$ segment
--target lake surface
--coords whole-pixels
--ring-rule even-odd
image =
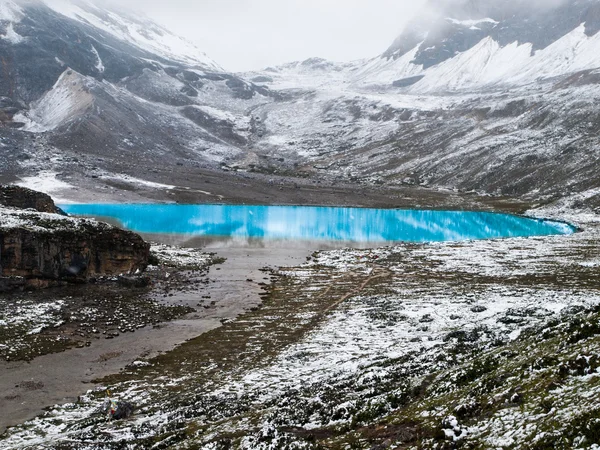
[[[266,206],[146,204],[67,204],[60,207],[71,215],[96,217],[118,221],[125,228],[139,233],[242,240],[246,239],[273,240],[339,241],[358,243],[426,242],[571,234],[577,231],[574,227],[564,223],[496,213],[447,211],[370,209],[322,207]]]

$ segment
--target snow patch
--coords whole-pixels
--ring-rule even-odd
[[[19,186],[24,187],[53,196],[56,201],[60,201],[61,203],[65,203],[69,202],[60,198],[60,193],[68,190],[72,190],[73,186],[57,178],[57,173],[52,171],[41,171],[35,176],[27,177],[23,177],[20,181],[16,183]]]
[[[53,130],[82,115],[93,105],[94,97],[90,92],[89,85],[90,80],[71,69],[67,69],[59,78],[51,90],[33,105],[32,109],[27,113],[15,115],[15,120],[27,123],[23,130],[33,132],[44,132]]]
[[[13,1],[8,0],[4,0],[0,2],[0,21],[15,22],[19,22],[24,16],[22,9]]]
[[[101,73],[102,73],[105,71],[105,67],[99,54],[97,50],[93,45],[91,48],[91,49],[97,60],[97,62],[95,66],[97,70]]]
[[[10,23],[7,28],[6,30],[6,34],[1,36],[0,37],[0,38],[9,42],[13,44],[17,44],[25,40],[25,38],[17,33],[14,29],[13,23]]]
[[[395,60],[388,60],[384,58],[375,58],[370,61],[352,77],[352,81],[364,84],[386,84],[390,85],[395,81],[401,79],[423,74],[423,69],[422,65],[416,65],[412,63],[416,56],[422,44],[420,43],[401,57]]]
[[[106,175],[99,178],[106,180],[112,180],[122,182],[129,184],[137,185],[151,188],[156,189],[164,189],[168,190],[175,189],[177,186],[153,182],[133,177],[128,175],[122,174],[116,174],[112,175]]]
[[[446,20],[454,24],[463,26],[468,27],[475,27],[480,24],[485,23],[498,24],[499,22],[494,20],[490,18],[479,19],[473,20],[459,20],[452,18],[446,18]]]

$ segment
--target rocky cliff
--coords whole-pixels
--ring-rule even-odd
[[[139,235],[102,223],[87,219],[77,219],[60,215],[0,206],[0,280],[0,290],[8,290],[17,287],[43,288],[71,282],[80,283],[98,277],[133,273],[144,270],[148,264],[149,246]],[[51,210],[54,205],[51,201],[44,206]],[[16,204],[19,197],[14,197]]]
[[[9,185],[0,185],[0,205],[20,209],[33,209],[39,212],[51,213],[65,215],[65,214],[61,209],[57,207],[52,199],[49,195],[26,188]]]

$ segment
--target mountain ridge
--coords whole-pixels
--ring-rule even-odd
[[[118,174],[168,185],[166,172],[178,173],[180,167],[230,174],[262,184],[277,175],[327,183],[343,182],[401,187],[419,185],[432,189],[481,192],[487,195],[506,195],[547,201],[567,186],[576,191],[596,186],[598,179],[584,157],[597,143],[594,102],[597,97],[600,35],[579,19],[598,6],[597,0],[570,1],[544,13],[557,22],[568,5],[577,5],[563,24],[548,35],[561,37],[537,51],[533,42],[524,43],[533,30],[520,37],[526,18],[487,18],[486,2],[467,2],[467,13],[437,15],[450,32],[450,41],[427,47],[426,37],[397,59],[384,54],[368,60],[334,64],[319,57],[244,74],[223,73],[218,65],[190,65],[156,43],[157,53],[152,53],[145,41],[138,47],[109,27],[128,20],[112,10],[107,18],[84,2],[61,0],[54,10],[39,0],[7,1],[0,10],[0,50],[5,76],[0,84],[5,96],[0,99],[0,120],[13,131],[6,133],[6,177],[29,178],[37,176],[36,165],[55,160],[40,178],[50,172],[76,186],[89,185],[94,192],[113,191],[107,180]],[[452,47],[466,33],[477,38],[465,40],[466,49],[427,67],[417,61]],[[505,45],[493,38],[503,19],[515,39]],[[550,168],[557,171],[557,186],[548,186],[542,174]],[[174,183],[183,187],[202,181],[188,174]],[[520,171],[524,160],[530,161],[530,174]],[[135,157],[141,167],[126,164]],[[65,164],[65,158],[79,163]]]

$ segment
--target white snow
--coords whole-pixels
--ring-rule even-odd
[[[19,22],[24,16],[22,9],[14,1],[8,0],[2,0],[0,3],[0,21],[15,22]]]
[[[99,54],[97,50],[93,45],[91,48],[91,49],[93,53],[97,59],[97,62],[95,66],[97,70],[101,73],[102,73],[105,71],[105,67]]]
[[[146,51],[167,59],[174,59],[192,66],[198,66],[217,71],[224,70],[193,44],[152,22],[146,18],[124,10],[116,10],[88,0],[77,1],[69,0],[43,0],[48,6],[61,14],[78,21],[89,24],[122,40],[130,43]]]
[[[210,263],[211,257],[200,249],[194,248],[188,248],[174,247],[162,244],[157,244],[153,243],[151,247],[151,252],[157,256],[161,265],[178,268],[205,267]],[[165,276],[169,276],[168,272]]]
[[[396,60],[389,60],[380,57],[372,59],[363,67],[358,70],[352,77],[352,81],[364,84],[386,84],[391,85],[393,81],[417,75],[422,75],[423,69],[421,65],[416,65],[412,63],[422,43],[420,43],[410,51]]]
[[[589,37],[585,34],[585,26],[582,25],[544,49],[532,53],[532,47],[529,43],[520,45],[516,42],[502,47],[490,37],[484,39],[473,48],[424,72],[425,78],[409,90],[413,92],[429,92],[443,90],[455,90],[497,84],[524,84],[533,82],[541,78],[549,78],[578,71],[600,67],[600,54],[597,50],[600,44],[600,34]]]
[[[51,90],[46,93],[41,99],[37,101],[27,113],[15,115],[15,120],[21,121],[27,124],[24,130],[34,132],[44,132],[52,130],[67,123],[71,120],[79,117],[93,105],[94,97],[89,91],[89,83],[93,83],[94,80],[89,79],[70,69],[66,69]]]
[[[177,186],[153,182],[134,177],[124,174],[111,174],[99,177],[104,180],[112,180],[140,186],[148,187],[154,189],[159,189],[170,190],[175,188]]]
[[[68,201],[61,198],[61,192],[73,190],[73,186],[57,178],[58,173],[51,171],[41,171],[36,176],[24,177],[16,183],[17,185],[45,193],[52,196],[57,202],[64,203],[68,203]]]
[[[210,106],[206,105],[201,105],[196,107],[196,108],[201,110],[214,118],[219,120],[228,121],[233,123],[235,122],[239,122],[240,118],[230,112]],[[247,117],[243,117],[244,125],[247,126],[250,119]]]
[[[100,228],[110,228],[110,225],[100,222],[98,222],[94,219],[83,219],[51,213],[45,213],[33,212],[30,210],[17,209],[8,207],[0,206],[0,228],[7,229],[23,227],[34,230],[38,230],[46,232],[51,231],[57,231],[65,229],[77,229],[83,225],[88,226],[92,224]],[[40,226],[40,221],[45,222],[52,222],[53,226],[49,228],[43,222]]]
[[[473,20],[459,20],[452,18],[446,18],[446,20],[450,22],[455,24],[460,25],[467,27],[473,27],[483,23],[488,23],[496,24],[500,23],[490,18],[486,18]]]
[[[531,52],[531,44],[518,45],[512,44],[501,48],[498,43],[491,38],[485,38],[473,48],[425,71],[425,78],[409,89],[413,92],[427,92],[445,90],[454,91],[468,86],[472,87],[501,82],[511,75],[519,72],[519,68],[525,64]]]
[[[585,24],[581,25],[546,48],[534,52],[531,43],[520,44],[516,41],[503,47],[491,37],[486,37],[472,48],[428,69],[413,63],[414,59],[422,44],[421,43],[398,59],[391,59],[380,57],[365,61],[358,61],[347,64],[337,64],[330,72],[299,70],[296,65],[279,67],[275,73],[267,72],[261,73],[274,79],[273,87],[280,89],[294,87],[309,88],[344,87],[350,89],[385,86],[390,87],[394,81],[419,75],[424,76],[422,80],[411,86],[404,89],[403,93],[418,94],[444,92],[513,84],[529,84],[541,78],[550,78],[575,72],[600,67],[600,54],[597,50],[600,45],[600,33],[590,37],[585,34]],[[457,24],[474,27],[478,24],[495,22],[490,19],[459,21],[448,19]]]
[[[13,23],[11,22],[7,27],[5,35],[0,36],[0,38],[9,42],[13,44],[17,44],[23,41],[25,38],[17,33],[14,29]]]
[[[578,71],[600,67],[600,54],[598,50],[600,46],[600,32],[588,38],[585,32],[585,25],[583,24],[571,32],[544,49],[537,51],[521,69],[521,73],[515,72],[515,76],[511,77],[510,81],[517,82],[553,77]]]
[[[9,308],[5,305],[0,306],[0,312],[3,318],[0,322],[0,326],[22,328],[23,335],[28,335],[39,334],[42,330],[59,322],[61,318],[60,314],[61,310],[65,303],[65,300],[58,300],[38,303],[30,300],[21,300],[18,305],[13,305]],[[10,342],[11,347],[19,346],[17,342]],[[13,341],[18,341],[18,338]],[[6,307],[5,310],[2,306]]]

